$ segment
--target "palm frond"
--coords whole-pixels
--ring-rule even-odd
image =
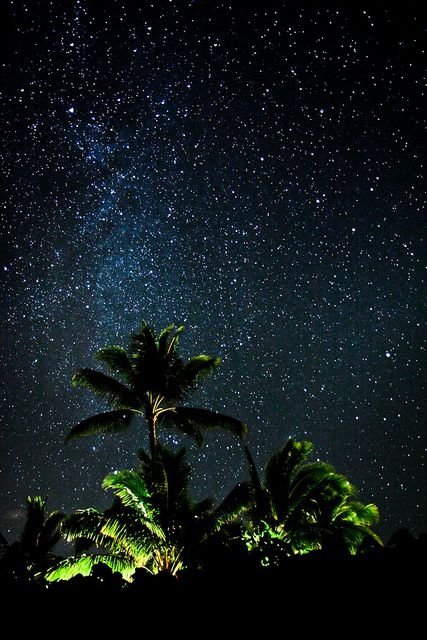
[[[348,495],[347,489],[351,487],[346,478],[337,474],[332,466],[327,463],[319,462],[313,462],[305,465],[301,467],[293,474],[292,481],[289,491],[291,496],[295,494],[302,493],[308,488],[312,488],[318,486],[322,483],[326,483],[326,488],[334,488],[335,492],[342,492],[343,495]],[[340,482],[342,477],[345,481],[345,483]]]
[[[68,517],[62,524],[62,532],[66,541],[76,541],[81,540],[88,541],[100,548],[106,549],[113,554],[126,555],[133,558],[135,563],[141,566],[147,563],[151,552],[151,546],[154,540],[164,540],[164,535],[155,522],[142,518],[140,514],[133,510],[122,507],[118,513],[107,515],[93,509],[80,510]]]
[[[153,573],[166,572],[173,576],[174,576],[185,566],[181,558],[183,549],[179,548],[174,545],[163,545],[153,550],[153,561],[154,559],[153,569]]]
[[[100,532],[111,540],[107,548],[112,552],[126,555],[133,558],[135,562],[138,566],[143,566],[148,563],[154,547],[164,540],[164,535],[162,530],[153,523],[147,522],[151,525],[151,530],[142,524],[141,519],[136,516],[136,514],[129,510],[116,516],[112,516],[106,519]],[[153,528],[156,532],[153,535]]]
[[[114,572],[118,572],[122,575],[124,579],[129,580],[135,570],[135,565],[132,560],[126,557],[113,554],[99,554],[95,555],[85,555],[72,557],[62,561],[57,565],[47,571],[44,577],[49,582],[53,582],[61,580],[68,580],[78,575],[89,576],[93,568],[98,564],[105,564]]]
[[[362,533],[364,537],[367,537],[372,539],[380,546],[384,546],[384,544],[382,540],[369,526],[359,523],[351,525]]]
[[[28,496],[26,501],[27,503],[27,518],[21,535],[20,542],[25,550],[30,551],[36,549],[40,533],[43,529],[45,517],[45,507],[46,501],[40,496]]]
[[[134,558],[135,562],[140,562],[141,560],[145,563],[150,554],[150,549],[153,539],[146,530],[141,527],[140,521],[133,512],[128,511],[116,516],[108,517],[103,523],[101,533],[110,540],[108,547],[111,552],[118,553],[124,553],[128,556]]]
[[[379,509],[374,503],[364,504],[356,500],[351,500],[344,505],[341,509],[337,509],[338,515],[346,520],[351,520],[369,526],[377,525],[379,521]]]
[[[39,548],[48,553],[59,541],[61,537],[60,528],[61,524],[66,516],[63,512],[55,511],[50,513],[45,522],[39,537]]]
[[[160,526],[156,523],[155,518],[156,514],[152,506],[151,499],[144,481],[143,477],[135,471],[128,470],[124,470],[108,474],[104,479],[102,486],[106,489],[112,489],[119,498],[124,506],[134,510],[142,525],[154,536],[160,539],[164,539],[164,533]]]
[[[96,415],[84,420],[73,427],[67,436],[65,442],[67,443],[75,439],[92,435],[96,435],[102,433],[116,433],[128,429],[135,414],[129,410],[117,410]]]
[[[171,356],[175,354],[178,346],[180,334],[184,331],[184,327],[180,326],[175,329],[175,324],[169,325],[159,333],[158,340],[158,350],[160,358],[166,358],[167,356]]]
[[[96,358],[103,363],[113,372],[119,375],[129,384],[133,384],[134,380],[134,374],[129,359],[125,350],[119,346],[111,345],[112,346],[107,346],[98,350],[96,354]]]
[[[246,424],[236,419],[226,415],[203,409],[182,407],[176,407],[161,414],[159,418],[163,426],[175,428],[184,433],[194,438],[200,446],[203,441],[203,437],[202,432],[217,429],[227,430],[240,438],[245,438],[248,432],[248,428]]]
[[[188,436],[194,439],[195,442],[200,446],[202,446],[204,440],[202,432],[198,424],[191,420],[187,420],[178,414],[177,409],[170,409],[170,410],[162,412],[159,417],[158,422],[163,427],[175,429]]]
[[[251,485],[247,481],[236,485],[228,494],[221,503],[214,511],[212,515],[212,519],[215,530],[219,530],[223,525],[234,521],[246,510],[249,508],[253,500],[253,494]]]
[[[370,526],[379,524],[380,519],[380,513],[378,507],[374,503],[370,503],[366,505],[363,505],[364,509],[363,508],[363,513],[358,512],[359,516],[359,519]]]
[[[292,477],[299,465],[306,461],[313,450],[313,444],[308,441],[297,442],[291,439],[282,448],[271,456],[267,462],[265,468],[265,478],[267,487],[275,488],[280,486],[282,490],[287,490],[291,482]]]
[[[306,518],[312,516],[317,507],[319,500],[325,492],[330,491],[330,485],[334,479],[334,473],[326,469],[322,475],[320,465],[323,463],[319,463],[318,473],[311,475],[308,473],[304,473],[302,478],[296,477],[295,482],[292,486],[285,503],[280,501],[280,496],[275,495],[273,499],[279,518],[284,518],[289,522],[291,518],[300,517],[304,513]]]
[[[61,533],[66,541],[71,542],[81,539],[87,540],[99,546],[105,546],[109,544],[109,540],[102,536],[101,531],[104,518],[104,514],[93,508],[79,510],[65,518],[61,525]]]
[[[150,511],[149,505],[150,501],[149,494],[146,485],[142,476],[135,471],[127,470],[113,472],[107,475],[102,482],[103,489],[112,489],[126,507],[128,506],[138,511],[142,511],[146,517]]]
[[[198,383],[210,374],[221,364],[221,358],[210,356],[205,354],[201,354],[191,358],[184,367],[182,373],[182,384],[190,390],[194,390]]]
[[[132,369],[141,382],[150,371],[157,368],[158,358],[158,352],[155,333],[153,328],[149,326],[146,322],[143,322],[139,333],[132,336],[129,351],[129,359]]]
[[[114,407],[118,409],[139,409],[141,406],[141,401],[135,395],[132,390],[128,389],[125,385],[105,374],[91,369],[84,368],[76,372],[72,378],[72,385],[75,387],[82,387],[90,390],[101,398],[106,400]]]
[[[369,538],[380,546],[383,546],[383,542],[377,534],[370,529],[371,528],[361,522],[344,520],[339,523],[334,522],[333,532],[343,540],[348,550],[352,555],[356,554],[359,548],[365,539]]]
[[[293,556],[294,554],[303,555],[312,551],[320,550],[322,546],[321,541],[321,537],[318,528],[315,524],[302,522],[296,524],[298,525],[289,529],[284,528],[281,532],[282,538],[285,543],[289,544]]]

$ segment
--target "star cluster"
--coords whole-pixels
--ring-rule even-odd
[[[2,64],[1,117],[4,142],[0,152],[5,186],[2,199],[2,276],[1,333],[2,389],[0,445],[1,529],[7,537],[20,523],[20,508],[27,493],[49,495],[49,506],[66,509],[106,503],[98,484],[108,470],[135,465],[135,451],[144,441],[143,433],[87,440],[64,447],[64,438],[72,425],[104,406],[70,387],[70,377],[79,366],[94,366],[93,351],[107,343],[124,344],[143,318],[159,328],[174,321],[188,328],[181,346],[188,357],[203,350],[224,359],[219,372],[199,391],[194,403],[245,419],[251,428],[250,442],[260,466],[289,436],[314,440],[318,457],[332,463],[359,487],[362,498],[379,504],[384,535],[403,525],[421,531],[426,524],[425,471],[425,250],[424,25],[419,15],[394,10],[265,8],[262,3],[179,1],[36,2],[7,0],[2,4]],[[188,444],[196,473],[194,491],[221,497],[245,472],[240,449],[230,436],[209,437],[202,451]]]

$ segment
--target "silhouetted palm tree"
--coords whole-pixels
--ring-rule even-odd
[[[176,451],[172,451],[158,442],[157,449],[157,459],[154,464],[150,456],[141,449],[138,454],[141,464],[140,473],[148,487],[162,527],[178,540],[186,540],[186,529],[192,528],[194,520],[204,519],[212,509],[212,502],[209,498],[199,502],[195,502],[190,498],[189,487],[189,477],[192,469],[185,458],[186,451],[184,447]]]
[[[191,468],[185,459],[185,448],[174,452],[159,444],[158,449],[158,458],[155,465],[146,453],[140,450],[139,455],[142,465],[140,472],[150,490],[153,503],[157,511],[160,523],[170,543],[183,550],[182,557],[186,566],[194,565],[195,560],[200,554],[200,549],[210,537],[220,532],[225,538],[230,525],[234,525],[247,507],[251,493],[249,483],[241,483],[235,486],[216,508],[210,498],[197,502],[191,499],[189,489],[189,479]]]
[[[198,443],[202,443],[202,431],[216,428],[225,429],[243,438],[247,432],[247,426],[239,420],[208,410],[180,406],[196,389],[201,380],[218,368],[221,359],[203,354],[194,356],[185,364],[178,354],[178,341],[184,327],[168,326],[156,336],[154,329],[144,322],[138,334],[132,336],[129,352],[117,346],[108,346],[99,350],[96,355],[112,372],[121,378],[123,382],[98,371],[90,369],[81,369],[72,378],[72,385],[88,388],[98,396],[108,401],[114,410],[88,418],[74,427],[67,437],[67,441],[80,437],[99,433],[116,432],[127,428],[135,417],[142,417],[147,421],[151,456],[153,461],[157,459],[158,439],[158,427],[172,427],[194,438]]]
[[[251,511],[252,527],[260,526],[264,534],[283,543],[282,547],[290,554],[325,548],[333,542],[336,548],[339,542],[349,553],[355,553],[364,539],[368,536],[381,545],[380,538],[369,528],[378,522],[378,508],[372,504],[364,505],[356,499],[356,489],[344,475],[336,473],[332,465],[322,462],[307,462],[313,450],[313,443],[289,441],[281,449],[270,457],[265,466],[265,481],[262,485],[249,449],[245,447],[251,478],[254,499]]]
[[[56,511],[46,514],[46,501],[39,496],[27,496],[27,518],[20,538],[6,549],[4,556],[4,564],[17,572],[22,577],[30,577],[47,568],[55,562],[55,557],[53,553],[54,548],[61,538],[60,526],[65,517],[63,513]]]
[[[238,484],[217,508],[213,508],[211,499],[195,502],[189,498],[188,486],[189,466],[184,459],[185,449],[173,452],[158,444],[159,455],[154,468],[150,457],[141,451],[142,468],[140,472],[126,470],[109,474],[103,481],[104,488],[113,490],[116,499],[111,508],[103,513],[94,509],[81,510],[68,517],[62,524],[62,533],[67,541],[78,543],[82,542],[85,549],[95,544],[98,549],[96,554],[80,554],[61,562],[46,574],[46,580],[53,581],[71,578],[78,574],[89,575],[96,564],[103,563],[129,580],[136,569],[144,568],[151,573],[168,573],[175,575],[184,566],[195,565],[200,554],[200,548],[209,537],[234,521],[248,501],[248,486]],[[163,473],[158,472],[161,465]]]

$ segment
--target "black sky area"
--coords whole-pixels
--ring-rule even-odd
[[[289,8],[285,3],[188,2],[3,1],[1,5],[1,222],[1,325],[0,531],[11,541],[21,528],[26,495],[48,496],[48,507],[67,510],[109,504],[99,484],[108,471],[136,466],[136,450],[145,443],[145,432],[99,437],[63,445],[70,427],[105,406],[69,384],[76,368],[94,365],[94,350],[109,343],[124,345],[143,318],[159,329],[173,321],[187,326],[181,349],[187,357],[203,351],[223,358],[220,370],[200,389],[193,404],[231,414],[250,425],[250,443],[259,465],[289,437],[313,440],[318,458],[330,462],[358,486],[362,500],[377,503],[381,513],[380,533],[387,537],[397,528],[426,531],[425,282],[425,66],[426,24],[420,13],[390,9]],[[163,434],[169,445],[187,444],[195,470],[194,493],[219,499],[246,473],[240,449],[231,435],[211,435],[201,450],[173,434]]]

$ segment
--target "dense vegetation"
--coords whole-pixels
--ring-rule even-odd
[[[83,420],[68,433],[67,441],[104,433],[114,434],[128,428],[135,422],[145,429],[149,449],[138,449],[139,467],[133,470],[122,470],[106,475],[102,487],[113,494],[111,506],[103,512],[93,508],[81,510],[67,516],[59,512],[47,513],[45,501],[37,496],[27,498],[27,520],[19,542],[9,545],[4,541],[0,564],[3,583],[10,586],[30,584],[39,589],[65,589],[67,584],[80,588],[85,584],[110,586],[117,590],[143,588],[153,576],[167,578],[177,584],[225,573],[241,576],[258,576],[267,571],[288,571],[297,558],[300,562],[331,561],[338,559],[381,557],[383,543],[373,529],[379,518],[377,506],[360,502],[355,487],[329,464],[312,460],[313,444],[290,440],[267,460],[263,475],[258,470],[246,441],[248,427],[238,419],[201,408],[188,407],[187,402],[200,383],[219,366],[219,359],[205,354],[198,355],[185,362],[179,355],[179,338],[183,328],[170,325],[158,334],[144,322],[138,333],[132,336],[128,351],[116,346],[104,347],[96,356],[112,375],[91,369],[81,369],[73,376],[72,385],[86,388],[109,403],[110,411]],[[190,468],[184,448],[174,452],[159,441],[159,431],[171,428],[192,437],[201,445],[205,431],[213,429],[227,430],[233,433],[247,463],[247,480],[235,486],[218,506],[209,499],[197,502],[192,499],[189,489]],[[74,544],[74,555],[64,559],[55,556],[52,550],[61,537]]]

